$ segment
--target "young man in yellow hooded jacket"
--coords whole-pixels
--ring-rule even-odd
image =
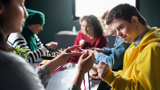
[[[160,90],[160,70],[159,72],[160,66],[160,30],[156,27],[150,28],[145,19],[143,18],[135,7],[128,4],[120,4],[118,5],[112,9],[106,17],[106,23],[111,26],[111,28],[115,31],[116,31],[118,37],[119,37],[127,43],[132,43],[125,53],[123,63],[123,69],[117,72],[112,71],[107,63],[101,62],[97,65],[97,69],[98,75],[94,77],[99,77],[104,81],[109,84],[112,88],[112,90]]]

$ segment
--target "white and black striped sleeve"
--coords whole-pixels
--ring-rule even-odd
[[[35,42],[37,42],[37,50],[33,52],[30,50],[24,37],[23,37],[21,33],[11,33],[8,38],[8,42],[7,40],[8,45],[14,47],[12,48],[16,48],[17,44],[20,48],[27,48],[28,50],[29,51],[30,51],[30,55],[29,53],[30,57],[29,61],[32,62],[33,62],[39,58],[44,54],[48,52],[48,51],[43,45],[40,41],[40,40],[36,34],[36,40],[39,40]]]

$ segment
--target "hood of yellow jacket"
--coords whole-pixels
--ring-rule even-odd
[[[140,44],[140,48],[141,47],[148,45],[149,43],[156,42],[160,42],[160,29],[156,27],[154,27],[146,33],[142,40]]]

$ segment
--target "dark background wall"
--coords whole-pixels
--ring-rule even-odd
[[[140,0],[140,12],[145,19],[147,20],[148,24],[152,27],[156,26],[160,28],[160,0]]]
[[[38,10],[44,13],[45,14],[46,24],[44,26],[44,31],[40,32],[38,35],[42,42],[45,43],[49,42],[50,41],[54,41],[54,35],[58,32],[62,30],[72,30],[72,27],[75,26],[76,26],[76,30],[79,30],[80,28],[80,26],[79,21],[73,21],[72,18],[72,0],[26,0],[26,4],[25,2],[26,7],[31,9]],[[148,23],[151,27],[155,26],[160,27],[160,0],[140,0],[140,12],[145,19],[146,19]]]
[[[75,26],[76,26],[76,30],[79,30],[80,28],[79,22],[78,20],[76,21],[72,20],[72,0],[26,0],[25,4],[26,8],[37,10],[43,12],[45,14],[45,18],[46,22],[44,26],[44,30],[38,34],[39,37],[43,43],[47,43],[51,41],[54,41],[54,35],[58,32],[64,30],[72,30],[72,27]]]

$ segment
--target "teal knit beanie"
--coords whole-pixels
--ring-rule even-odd
[[[35,24],[45,24],[45,17],[43,13],[42,12],[29,9],[27,9],[28,15],[29,13],[28,18],[26,18],[25,22],[25,26]]]

